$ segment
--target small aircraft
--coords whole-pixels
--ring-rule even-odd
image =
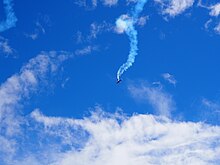
[[[117,80],[116,84],[118,84],[123,80],[120,79],[118,80]]]

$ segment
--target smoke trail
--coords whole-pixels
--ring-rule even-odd
[[[3,4],[5,7],[6,20],[1,22],[0,23],[0,32],[2,32],[10,28],[15,26],[17,21],[17,19],[14,12],[13,7],[12,0],[3,0]]]
[[[130,49],[127,61],[120,67],[117,73],[117,77],[118,81],[119,81],[122,74],[130,67],[131,67],[135,60],[135,56],[137,55],[138,46],[137,48],[138,43],[137,36],[137,32],[134,26],[138,19],[139,14],[142,12],[143,8],[147,1],[148,0],[138,0],[136,6],[134,7],[129,15],[123,15],[118,18],[116,22],[117,31],[120,33],[126,32],[127,36],[128,35],[130,42]]]

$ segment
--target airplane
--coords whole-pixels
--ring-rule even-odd
[[[118,84],[123,80],[120,79],[118,80],[117,80],[116,84]]]

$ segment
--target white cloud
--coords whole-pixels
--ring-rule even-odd
[[[12,55],[16,52],[14,50],[9,44],[9,43],[8,39],[6,39],[0,36],[0,52],[1,52],[5,55],[7,56]]]
[[[206,98],[202,98],[198,103],[196,109],[194,111],[195,114],[197,119],[200,121],[204,121],[210,124],[215,125],[219,125],[220,117],[220,105],[219,100],[211,100]]]
[[[86,7],[86,1],[84,0],[74,0],[74,4],[75,4],[81,7]]]
[[[220,15],[220,3],[217,3],[213,5],[210,5],[208,2],[205,6],[202,2],[202,0],[199,0],[198,5],[200,7],[204,8],[208,10],[210,10],[209,15],[212,16],[216,17]]]
[[[88,37],[89,40],[94,39],[98,38],[97,37],[97,35],[102,34],[100,33],[111,31],[112,29],[112,25],[104,21],[105,22],[103,22],[99,24],[95,22],[93,22],[90,26],[90,33]]]
[[[27,33],[23,34],[28,38],[32,38],[30,39],[34,40],[38,39],[40,34],[45,34],[46,32],[45,28],[44,28],[40,22],[36,22],[35,25],[36,26],[34,30],[35,31],[31,33]]]
[[[211,23],[212,23],[212,19],[208,19],[210,20],[206,21],[205,26],[204,24],[205,29],[208,29]]]
[[[136,4],[138,0],[126,0],[126,4],[128,5],[132,4],[132,6],[135,2]]]
[[[74,3],[79,6],[82,7],[83,7],[87,10],[91,10],[96,8],[98,4],[98,1],[96,0],[74,0]]]
[[[215,16],[216,17],[220,15],[220,3],[218,3],[208,8],[212,9],[211,10],[209,14],[212,16]]]
[[[218,17],[220,14],[220,3],[218,3],[210,5],[211,4],[207,2],[207,3],[205,6],[202,2],[202,0],[199,0],[198,5],[199,7],[204,8],[208,10],[210,10],[209,15],[212,17]],[[211,26],[216,33],[219,34],[220,34],[220,23],[218,23],[214,22],[214,19],[212,18],[211,18],[205,23],[204,27],[205,25],[205,29],[207,29]],[[213,25],[213,21],[214,23],[214,27]]]
[[[140,100],[138,99],[143,100],[147,102],[151,105],[153,106],[153,107],[159,115],[170,117],[173,110],[175,110],[175,104],[173,100],[171,95],[162,90],[162,88],[158,87],[152,87],[145,85],[141,84],[143,85],[137,86],[132,85],[128,88],[131,94],[134,98]]]
[[[22,134],[22,129],[21,125],[25,124],[24,116],[20,115],[21,111],[22,102],[25,99],[29,98],[31,93],[34,93],[47,82],[48,78],[54,75],[61,63],[69,57],[66,52],[60,52],[59,56],[56,52],[43,52],[36,57],[32,59],[25,65],[21,69],[19,73],[15,74],[9,78],[2,84],[0,86],[0,144],[4,145],[4,147],[0,147],[0,153],[6,153],[12,156],[15,151],[17,151],[19,144],[15,139],[21,139],[24,137],[20,137]],[[0,160],[0,164],[2,164],[1,162],[4,156]]]
[[[97,46],[93,46],[89,45],[90,46],[87,46],[81,49],[77,49],[75,52],[76,55],[86,55],[90,54],[94,51],[97,51],[98,49],[98,47]]]
[[[173,17],[182,13],[187,9],[191,7],[194,3],[194,0],[173,0],[169,1],[163,0],[153,0],[157,3],[161,4],[161,5],[163,9],[162,13],[165,14],[167,14]]]
[[[205,98],[203,99],[202,100],[202,104],[206,106],[208,108],[215,112],[220,113],[220,105],[217,103],[209,100]]]
[[[103,6],[110,7],[114,6],[118,4],[118,0],[99,0],[101,1],[95,0],[88,0],[90,1],[84,0],[75,0],[75,4],[81,6],[81,7],[85,7],[88,11],[88,9],[91,9],[89,10],[94,9],[101,3]]]
[[[103,4],[103,5],[111,7],[112,6],[117,5],[118,1],[119,0],[102,0]]]
[[[82,32],[78,31],[76,32],[78,33],[76,33],[74,38],[76,39],[76,43],[78,43],[78,44],[83,42],[84,40],[84,38]]]
[[[15,141],[11,139],[11,140],[6,138],[6,137],[0,135],[0,141],[1,147],[0,154],[2,152],[8,154],[15,153],[16,147],[15,149],[16,142]]]
[[[216,33],[220,34],[220,23],[218,23],[218,25],[213,29],[217,32]]]
[[[81,147],[78,149],[72,146],[73,148],[63,152],[58,152],[53,155],[53,160],[49,160],[47,164],[54,165],[70,165],[74,162],[75,165],[98,165],[105,164],[118,165],[122,164],[127,165],[131,165],[135,164],[140,165],[171,164],[183,165],[187,164],[200,165],[210,165],[219,163],[220,145],[219,139],[220,137],[220,127],[216,126],[212,126],[200,123],[184,122],[180,122],[172,121],[166,118],[149,115],[134,115],[130,117],[103,113],[95,113],[90,117],[82,119],[77,119],[49,117],[45,116],[38,111],[34,111],[32,117],[35,121],[46,128],[47,130],[43,132],[44,136],[51,139],[50,133],[62,130],[69,128],[70,133],[73,132],[70,128],[75,128],[75,130],[79,130],[78,136],[82,137],[83,132],[86,132],[87,140],[77,141]],[[47,152],[46,147],[44,151]]]
[[[92,0],[92,3],[93,7],[97,7],[97,0]]]
[[[70,79],[70,77],[66,77],[68,78],[65,78],[61,84],[61,87],[64,88],[66,87],[66,85]]]
[[[39,36],[43,34],[44,36],[46,33],[46,28],[50,27],[51,25],[51,21],[49,16],[45,15],[39,15],[39,18],[37,20],[34,24],[35,26],[33,32],[29,33],[24,33],[24,35],[28,38],[32,38],[30,39],[35,40],[39,38]]]
[[[79,31],[76,34],[76,41],[78,44],[81,43],[89,42],[90,43],[95,39],[97,39],[98,35],[103,34],[101,33],[106,32],[113,31],[114,27],[111,24],[104,21],[101,23],[97,23],[95,22],[91,23],[90,28],[89,34],[87,35],[83,35],[83,33]]]
[[[142,26],[144,26],[149,18],[148,16],[143,16],[139,18],[137,22],[137,25]]]
[[[176,85],[177,82],[174,76],[168,73],[164,73],[163,75],[162,73],[162,76],[165,80],[174,85]]]

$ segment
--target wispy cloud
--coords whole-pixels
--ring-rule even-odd
[[[0,52],[5,56],[14,56],[15,52],[15,51],[9,44],[9,43],[8,39],[6,39],[0,36]]]
[[[66,77],[68,78],[65,78],[61,84],[61,87],[64,88],[66,87],[66,85],[70,79],[70,77]]]
[[[209,14],[211,17],[205,24],[205,28],[207,29],[211,26],[216,33],[219,34],[220,34],[220,23],[219,21],[216,25],[216,21],[214,21],[213,17],[216,18],[218,18],[220,15],[220,3],[214,3],[216,4],[211,3],[210,5],[210,2],[207,2],[207,4],[203,4],[203,1],[201,0],[198,1],[198,6],[202,8],[204,8],[210,11]]]
[[[143,100],[150,104],[154,108],[157,113],[158,114],[164,116],[171,117],[171,113],[174,109],[175,111],[175,103],[172,98],[172,96],[164,91],[163,90],[161,87],[162,86],[156,87],[152,87],[145,84],[142,84],[138,85],[130,85],[128,88],[129,91],[134,98],[139,100]]]
[[[197,106],[197,111],[195,111],[197,118],[201,121],[205,121],[207,123],[215,125],[219,125],[220,117],[220,103],[218,99],[209,99],[205,97],[204,97],[196,104]]]
[[[99,24],[95,22],[90,25],[90,35],[87,37],[90,39],[96,39],[98,34],[100,34],[104,32],[108,32],[112,30],[112,25],[104,21],[105,22],[103,22]]]
[[[219,22],[217,26],[215,26],[214,31],[215,29],[216,33],[220,34],[220,24]]]
[[[39,39],[38,38],[40,34],[45,34],[46,32],[42,25],[38,22],[35,23],[36,26],[34,30],[35,31],[31,33],[27,33],[23,34],[28,38],[31,38],[33,40]]]
[[[97,51],[98,49],[98,47],[97,46],[93,46],[89,45],[90,46],[87,46],[81,49],[77,49],[75,52],[76,55],[85,55],[90,54],[94,51]]]
[[[37,20],[34,24],[35,27],[34,28],[33,32],[28,33],[24,33],[24,35],[28,38],[32,38],[30,39],[34,40],[38,39],[40,35],[45,35],[46,33],[46,27],[47,29],[50,25],[51,27],[51,21],[49,16],[45,15],[43,15],[39,14],[39,18]]]
[[[49,77],[53,77],[53,76],[57,71],[62,62],[69,58],[68,54],[64,52],[60,52],[60,55],[56,52],[43,52],[36,57],[32,59],[25,65],[21,69],[19,73],[15,74],[6,80],[0,87],[0,143],[5,145],[0,148],[0,164],[8,164],[7,161],[16,153],[20,146],[18,141],[24,138],[19,136],[23,134],[23,130],[22,126],[25,122],[24,116],[21,115],[21,109],[22,103],[25,99],[29,98],[31,94],[36,92],[38,90],[44,85],[45,85]],[[9,154],[11,156],[7,156],[7,160],[4,159],[5,154]]]
[[[90,24],[90,29],[88,34],[87,35],[82,33],[83,32],[78,31],[76,34],[76,42],[79,44],[86,43],[90,43],[94,41],[94,40],[98,38],[97,37],[105,32],[115,31],[114,30],[114,26],[109,23],[108,23],[104,21],[101,23],[94,22]]]
[[[216,17],[220,15],[220,3],[216,3],[216,4],[209,7],[211,11],[210,12],[209,14],[212,16],[215,16]]]
[[[210,19],[207,21],[206,22],[204,26],[206,30],[208,29],[213,20],[211,19]]]
[[[118,1],[119,0],[102,0],[104,6],[109,6],[110,7],[116,5],[117,5]]]
[[[93,0],[89,1],[85,0],[74,0],[74,3],[79,6],[82,7],[86,8],[86,10],[90,10],[96,8],[97,4],[97,0]]]
[[[76,5],[83,7],[88,10],[95,9],[97,6],[101,4],[102,5],[106,7],[110,7],[115,6],[118,4],[118,0],[99,0],[101,1],[95,0],[87,0],[89,1],[85,0],[76,0],[74,1]]]
[[[13,27],[15,27],[17,20],[17,19],[14,12],[13,7],[13,0],[3,0],[4,9],[5,9],[6,20],[0,22],[0,32],[2,32],[9,29]]]
[[[162,73],[162,77],[171,84],[173,84],[175,86],[177,82],[174,76],[168,73],[164,73],[163,75]]]
[[[211,15],[209,16],[213,16],[216,17],[220,16],[220,3],[216,3],[216,4],[211,6],[210,9],[211,10],[209,14]],[[215,31],[219,34],[220,34],[220,21],[214,28]]]
[[[212,111],[215,112],[220,113],[220,104],[217,103],[212,101],[205,98],[202,99],[202,104]]]
[[[56,56],[56,52],[51,52],[47,53],[43,52],[36,57],[30,60],[27,64],[22,67],[19,73],[14,75],[7,79],[5,83],[1,84],[0,89],[0,118],[1,126],[5,124],[8,124],[4,128],[6,134],[12,134],[13,130],[15,130],[14,124],[15,124],[16,119],[11,118],[11,120],[5,120],[9,118],[9,116],[15,114],[13,113],[17,113],[15,109],[22,100],[29,97],[30,93],[35,92],[37,87],[39,87],[44,83],[47,78],[47,76],[51,75],[52,76],[57,69],[61,62],[65,60],[67,57],[64,52],[62,55]],[[4,130],[1,130],[1,134],[2,132]]]
[[[148,16],[143,16],[139,18],[137,22],[137,26],[138,25],[142,27],[148,22],[146,21],[150,19],[149,18]]]
[[[167,14],[172,17],[174,17],[182,13],[187,9],[191,7],[194,4],[194,0],[169,0],[171,1],[163,0],[154,0],[155,2],[160,4],[162,8],[162,13],[166,15]]]
[[[111,24],[104,21],[102,23],[98,23],[94,22],[90,24],[90,29],[88,34],[86,35],[79,31],[77,32],[75,37],[76,39],[76,43],[82,45],[82,48],[77,49],[75,52],[76,55],[85,55],[90,54],[94,51],[98,51],[100,46],[101,45],[95,45],[94,43],[98,36],[105,32],[113,31],[114,27]]]

